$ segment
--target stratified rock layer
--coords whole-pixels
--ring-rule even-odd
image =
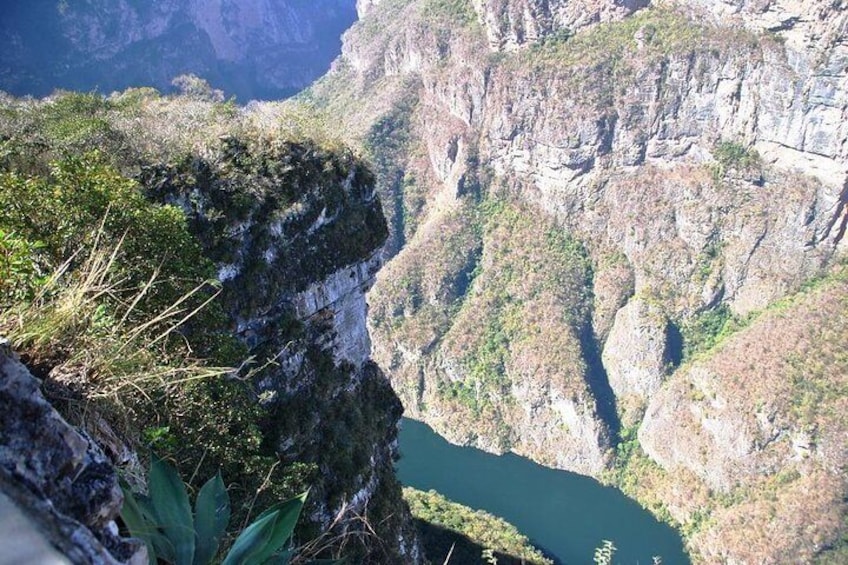
[[[785,458],[755,465],[761,477],[736,488],[725,482],[746,467],[738,461],[728,468],[719,456],[740,457],[759,441],[697,412],[715,435],[673,437],[675,421],[687,421],[680,374],[713,383],[686,358],[700,338],[692,333],[704,316],[745,317],[772,307],[845,259],[848,222],[848,82],[847,7],[829,2],[771,3],[678,2],[651,5],[492,0],[457,4],[385,1],[369,9],[346,37],[341,63],[313,93],[334,112],[359,96],[362,109],[347,121],[353,136],[363,138],[379,164],[380,192],[392,214],[392,256],[370,296],[375,353],[410,412],[452,440],[493,450],[512,449],[549,465],[600,475],[613,459],[585,457],[625,439],[619,462],[631,456],[622,482],[658,508],[673,507],[688,533],[695,557],[708,561],[803,561],[837,547],[845,487],[831,471],[809,470],[793,483],[794,467]],[[528,231],[491,229],[492,208],[505,202],[541,230],[549,221],[584,247],[591,263],[589,312],[576,310],[575,292],[562,296],[534,284],[536,272],[560,273],[565,260]],[[778,543],[779,528],[765,525],[772,510],[766,492],[817,523],[802,534],[798,522],[785,523],[801,540],[795,545]],[[640,435],[653,462],[636,455],[635,433],[647,406],[650,425]],[[782,365],[773,376],[797,395],[805,386]],[[759,543],[744,547],[739,520],[747,510]],[[730,382],[720,379],[710,391],[730,407]],[[823,490],[804,511],[798,494],[815,484]],[[821,465],[843,470],[842,454],[828,450]],[[823,420],[828,436],[843,433],[839,421]],[[791,341],[805,330],[786,324],[783,330]],[[750,392],[757,387],[739,374],[736,385]],[[480,404],[487,394],[500,397],[491,410]],[[838,411],[839,395],[829,395],[826,410]],[[688,460],[695,449],[717,457]],[[747,353],[736,349],[732,357],[743,364]],[[578,418],[565,418],[568,401]],[[828,332],[823,347],[839,342]],[[838,308],[824,314],[833,323]]]

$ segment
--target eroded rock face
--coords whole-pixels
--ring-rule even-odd
[[[360,369],[371,356],[371,343],[369,334],[366,328],[367,308],[365,293],[372,287],[377,272],[382,264],[379,256],[376,254],[362,262],[351,265],[334,273],[324,280],[314,283],[295,297],[295,308],[298,318],[308,324],[314,323],[320,319],[322,323],[330,323],[325,335],[327,340],[322,346],[332,351],[336,363],[348,362]]]
[[[41,536],[75,563],[147,563],[146,552],[139,543],[118,537],[115,522],[123,502],[115,468],[94,442],[64,421],[40,393],[40,383],[12,353],[7,344],[0,342],[0,489],[36,526]],[[5,539],[2,544],[15,544],[14,540]]]
[[[356,5],[357,13],[360,18],[364,17],[370,10],[376,7],[380,4],[380,0],[356,0]]]
[[[847,489],[844,472],[848,457],[846,410],[846,367],[843,352],[847,334],[845,311],[848,285],[843,272],[839,279],[797,296],[784,308],[767,311],[746,329],[671,377],[668,383],[651,398],[638,438],[646,453],[670,472],[674,491],[687,483],[685,473],[692,473],[709,488],[730,497],[737,495],[743,500],[742,509],[731,505],[714,513],[713,520],[693,537],[693,545],[710,560],[777,561],[794,554],[803,562],[826,547],[823,540],[833,538],[845,506],[840,501]],[[766,532],[749,529],[747,541],[730,534],[746,511],[756,516],[772,512]],[[671,508],[681,517],[692,511],[698,502],[676,501]],[[807,534],[787,537],[777,531],[791,532],[808,527]],[[811,488],[816,494],[801,494]]]
[[[599,0],[473,0],[474,6],[485,29],[490,47],[497,50],[514,50],[526,44],[531,44],[554,34],[566,35],[588,25],[604,22],[620,20],[635,11],[648,5],[650,0],[630,0],[610,2]]]
[[[521,184],[523,192],[545,209],[597,238],[605,231],[636,269],[636,292],[671,283],[677,294],[691,292],[689,302],[696,308],[709,304],[720,294],[740,314],[760,308],[789,289],[781,262],[788,261],[809,277],[837,246],[844,247],[846,161],[841,101],[848,91],[843,75],[828,70],[836,60],[845,60],[836,49],[822,52],[820,67],[812,67],[818,51],[794,52],[763,43],[724,56],[692,49],[691,43],[674,46],[669,57],[639,56],[639,38],[624,50],[634,52],[632,72],[611,97],[601,71],[506,68],[490,77],[485,143],[496,172]],[[744,202],[721,211],[729,191],[717,190],[714,199],[692,185],[688,164],[709,162],[718,143],[751,141],[765,163],[784,173],[758,178],[761,173],[741,171],[725,181],[750,193],[757,189],[782,203],[762,201],[771,211],[765,221],[777,226],[754,225],[754,218],[740,211],[749,207]],[[647,256],[663,252],[665,265],[697,262],[719,239],[725,246],[719,255],[725,267],[724,276],[695,289],[692,270],[672,276],[660,262],[647,274]],[[661,174],[666,190],[655,199],[647,177],[622,191],[616,178],[606,185],[608,170],[641,177],[647,164],[665,169],[683,167],[679,174]],[[807,178],[797,185],[790,175],[800,172]],[[703,206],[689,200],[699,191]],[[799,217],[797,207],[816,212]],[[709,31],[704,29],[701,41],[709,43]],[[796,189],[806,185],[810,187],[802,197]],[[674,25],[667,21],[642,26]],[[791,199],[797,206],[782,206]],[[810,252],[821,257],[810,261]],[[826,90],[827,96],[811,95]],[[648,190],[635,188],[648,183]]]
[[[662,499],[682,522],[694,524],[708,507],[719,522],[692,536],[693,551],[707,562],[806,561],[838,538],[843,481],[823,467],[841,468],[841,452],[828,451],[815,467],[798,467],[788,453],[812,450],[808,436],[794,432],[775,441],[777,411],[761,412],[775,395],[798,395],[805,388],[786,364],[775,367],[768,392],[743,369],[728,375],[700,362],[675,370],[669,330],[721,305],[740,317],[766,309],[845,258],[848,220],[846,5],[824,1],[763,3],[683,2],[645,7],[619,6],[606,17],[601,6],[584,7],[587,26],[558,1],[474,1],[478,22],[437,28],[412,1],[392,15],[372,11],[347,35],[343,69],[355,91],[395,118],[390,96],[413,91],[415,103],[406,105],[409,145],[396,162],[399,177],[412,180],[426,203],[410,210],[404,247],[390,260],[371,294],[376,353],[410,412],[453,440],[501,450],[501,437],[512,448],[548,465],[585,469],[589,427],[564,416],[578,414],[583,424],[602,414],[604,380],[613,393],[618,414],[631,430],[638,425],[647,402],[648,416],[640,439],[671,483],[654,482],[648,500]],[[543,247],[510,234],[476,240],[464,234],[487,224],[459,211],[493,195],[522,204],[525,217],[552,219],[584,245],[593,263],[591,331],[581,334],[579,323],[558,324],[557,309],[574,305],[571,298],[559,298],[533,311],[544,327],[530,337],[509,331],[512,326],[535,327],[518,313],[540,296],[507,285],[489,301],[481,300],[481,290],[511,265],[486,260],[487,249],[506,249],[512,258]],[[473,381],[466,353],[476,346],[472,336],[490,332],[492,351],[505,351],[502,393],[513,401],[486,415],[454,406],[477,402],[478,389],[458,386]],[[801,515],[816,515],[816,526],[807,532],[790,514],[802,508],[802,491],[822,486]],[[540,252],[519,271],[522,283],[532,280],[534,269],[551,269],[554,258]],[[406,207],[408,186],[384,185],[383,199]],[[554,371],[534,363],[543,349],[566,352]],[[741,347],[720,355],[723,363],[747,363],[750,355]],[[752,516],[757,544],[744,545],[744,512]],[[798,532],[797,543],[784,540],[768,514],[778,513],[785,531]],[[477,192],[470,196],[456,189],[456,178],[477,182]],[[845,425],[826,419],[830,447]],[[785,345],[807,330],[785,326]],[[556,337],[582,335],[582,348]],[[601,428],[615,430],[614,418],[601,418]],[[763,353],[769,364],[781,354],[775,349]],[[469,274],[470,285],[446,285]],[[838,343],[831,330],[820,342]],[[840,317],[830,308],[828,326]],[[389,31],[379,34],[368,20]],[[777,493],[777,504],[762,493]],[[474,208],[485,218],[490,208]],[[368,89],[379,80],[380,93]]]
[[[321,528],[328,528],[336,521],[352,531],[363,528],[362,517],[379,526],[378,537],[365,534],[354,560],[378,563],[419,563],[422,559],[412,521],[403,502],[393,466],[397,453],[397,425],[403,409],[384,374],[371,360],[371,344],[366,324],[367,307],[365,297],[381,264],[379,251],[388,234],[370,171],[349,152],[328,150],[311,143],[250,144],[226,138],[217,158],[148,169],[141,181],[156,198],[182,206],[207,253],[216,261],[223,284],[222,304],[232,319],[235,333],[264,368],[257,380],[268,429],[266,439],[283,462],[314,463],[320,471],[310,490],[310,519]]]
[[[671,357],[668,341],[668,321],[660,309],[655,305],[638,298],[633,298],[616,314],[615,321],[604,346],[603,355],[603,363],[612,389],[620,405],[636,409],[659,390],[670,367]],[[628,415],[625,420],[633,421],[638,415]]]

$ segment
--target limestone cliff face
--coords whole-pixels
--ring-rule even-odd
[[[367,13],[346,37],[341,65],[315,93],[332,102],[342,85],[364,99],[374,126],[369,133],[358,112],[350,128],[369,143],[384,166],[380,179],[383,198],[402,218],[390,223],[404,245],[388,263],[371,294],[375,353],[409,410],[454,441],[524,453],[544,463],[598,475],[612,460],[601,455],[616,441],[621,425],[636,429],[646,408],[650,424],[640,436],[650,456],[666,470],[682,466],[699,477],[690,484],[715,486],[735,472],[696,454],[748,449],[723,416],[718,428],[734,436],[712,446],[695,439],[668,442],[681,408],[680,375],[705,375],[693,368],[678,368],[689,330],[704,315],[725,311],[740,317],[766,309],[845,258],[848,220],[848,170],[846,8],[829,2],[755,4],[695,2],[655,5],[591,5],[569,15],[566,2],[467,2],[465,11],[444,12],[420,2],[393,2]],[[569,261],[539,236],[549,221],[585,248],[592,266],[585,288],[592,289],[587,312],[574,291],[560,297],[534,276],[535,268],[556,271]],[[715,528],[705,528],[694,550],[709,562],[733,528],[724,520]],[[536,226],[504,229],[503,217],[492,211],[491,200],[505,200]],[[801,472],[807,482],[844,492],[831,475]],[[822,543],[785,549],[797,560],[828,547]],[[784,460],[756,468],[771,480],[790,467]],[[822,524],[838,518],[845,506],[822,502]],[[739,544],[721,558],[741,562],[752,558]],[[765,516],[762,497],[737,503]],[[677,517],[687,523],[698,520],[691,505]],[[828,465],[840,469],[842,457],[828,451]],[[575,418],[566,419],[563,400],[573,402]],[[480,404],[487,394],[506,401]],[[739,373],[737,386],[753,386]],[[376,133],[394,143],[381,147]],[[652,500],[674,497],[654,491]],[[784,367],[777,378],[792,381]],[[716,383],[719,399],[728,385]],[[825,527],[821,539],[836,539]]]
[[[669,323],[658,307],[634,296],[624,307],[618,309],[612,329],[604,344],[603,360],[610,386],[614,392],[624,421],[631,425],[640,418],[638,411],[660,389],[673,361],[668,341]]]
[[[314,283],[295,297],[295,310],[298,318],[310,325],[329,321],[329,327],[324,336],[327,341],[321,345],[332,351],[335,362],[339,364],[346,362],[356,367],[360,367],[369,360],[371,353],[370,337],[366,327],[367,306],[365,298],[366,291],[370,289],[381,264],[379,257],[375,254],[361,262],[352,265],[334,273],[324,280]]]
[[[485,30],[490,46],[494,49],[514,50],[525,44],[536,42],[548,36],[558,34],[563,35],[571,33],[583,27],[602,22],[616,21],[649,4],[648,0],[626,0],[622,2],[546,0],[473,0],[474,7]]]
[[[164,90],[175,76],[191,72],[204,77],[217,87],[244,100],[278,98],[296,93],[325,71],[339,50],[339,36],[355,19],[354,0],[322,0],[311,2],[280,0],[160,2],[140,3],[123,0],[119,2],[61,2],[48,5],[0,8],[4,33],[2,61],[5,69],[0,77],[0,88],[16,94],[47,95],[56,87],[88,91],[95,88],[108,92],[132,86],[153,86]]]
[[[697,510],[710,513],[710,520],[691,537],[692,545],[705,561],[776,562],[791,556],[800,561],[811,561],[814,556],[833,547],[844,515],[845,469],[848,462],[846,411],[848,380],[843,352],[848,334],[845,321],[846,282],[844,272],[760,315],[750,326],[675,373],[650,402],[638,437],[647,454],[669,472],[665,488],[694,496],[668,496],[669,510],[681,520]],[[696,485],[700,483],[720,496],[738,500],[732,504],[711,502]],[[746,527],[743,521],[752,520],[759,528]],[[845,554],[836,554],[830,559],[839,562]]]
[[[367,329],[365,293],[371,286],[381,263],[378,252],[386,237],[386,226],[368,169],[349,153],[327,151],[309,143],[284,142],[252,146],[231,138],[224,140],[221,153],[210,162],[197,157],[193,162],[151,168],[142,173],[142,181],[153,197],[182,206],[210,257],[216,261],[224,288],[223,302],[233,321],[233,330],[263,367],[257,392],[268,415],[270,440],[282,461],[316,463],[320,472],[309,493],[314,505],[310,518],[324,528],[338,518],[345,529],[362,528],[361,518],[378,525],[376,537],[365,536],[361,553],[350,557],[372,562],[418,562],[423,558],[392,467],[397,448],[397,424],[403,410],[383,373],[370,359],[371,347]],[[252,190],[249,200],[240,196],[242,190]]]

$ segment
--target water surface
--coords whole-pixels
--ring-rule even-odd
[[[473,448],[453,446],[422,423],[404,418],[400,435],[401,458],[398,464],[399,478],[403,484],[425,491],[432,489],[457,502],[476,509],[483,509],[512,523],[538,547],[562,564],[591,564],[595,547],[610,539],[617,547],[614,564],[653,564],[653,556],[660,556],[664,565],[689,564],[678,533],[671,527],[658,521],[647,511],[616,489],[604,486],[593,479],[572,473],[550,469],[513,454],[497,456]]]

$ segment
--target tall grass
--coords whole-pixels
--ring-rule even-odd
[[[111,247],[103,243],[102,225],[93,245],[81,259],[82,250],[72,254],[41,286],[33,299],[19,302],[0,314],[0,331],[20,350],[25,351],[32,365],[52,368],[51,373],[68,381],[90,398],[105,397],[117,400],[127,388],[145,394],[154,389],[229,373],[233,369],[205,366],[201,360],[193,359],[191,346],[179,336],[179,329],[217,297],[220,291],[211,281],[201,283],[156,313],[139,315],[138,308],[143,299],[158,283],[158,270],[154,270],[142,287],[130,285],[117,266],[124,238]]]

